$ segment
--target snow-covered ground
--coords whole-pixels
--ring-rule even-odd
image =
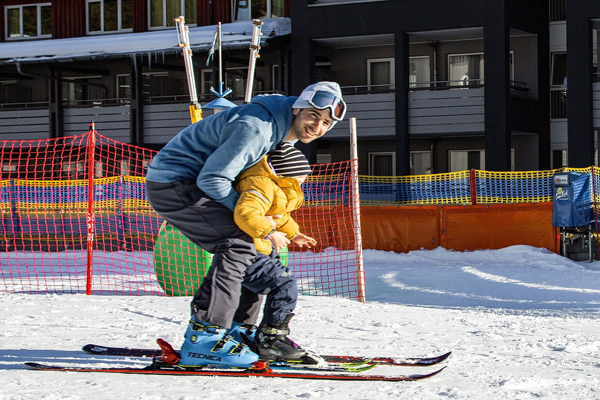
[[[292,337],[305,347],[327,354],[394,355],[433,355],[452,350],[447,369],[435,377],[424,381],[395,383],[314,381],[257,378],[183,377],[41,372],[24,369],[23,363],[29,361],[106,365],[107,358],[83,354],[79,349],[86,343],[136,347],[154,347],[155,338],[162,337],[179,347],[189,313],[188,298],[63,295],[25,295],[0,293],[0,399],[292,399],[296,398],[357,399],[585,399],[600,399],[600,263],[574,262],[545,250],[521,245],[494,251],[454,252],[440,249],[399,254],[377,251],[365,251],[367,302],[363,304],[348,300],[322,297],[301,297],[292,324]],[[148,360],[118,359],[122,365],[145,365]],[[412,369],[397,367],[397,371],[407,372]]]

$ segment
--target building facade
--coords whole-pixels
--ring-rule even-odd
[[[25,0],[0,0],[3,10],[0,21],[0,139],[31,139],[66,136],[84,132],[90,119],[95,119],[100,134],[148,148],[159,148],[188,123],[186,77],[179,49],[157,45],[168,34],[176,41],[172,19],[184,14],[193,36],[206,28],[211,33],[218,21],[229,34],[247,33],[240,24],[259,17],[265,23],[263,44],[257,65],[254,92],[297,95],[305,86],[318,80],[335,80],[342,86],[350,117],[356,117],[359,141],[360,175],[401,175],[451,172],[474,168],[499,171],[552,169],[564,166],[587,167],[597,162],[596,134],[600,126],[600,89],[597,70],[598,27],[600,19],[600,4],[594,0],[229,0],[57,0],[32,4]],[[248,42],[241,40],[224,43],[223,48],[223,85],[234,90],[229,99],[241,103],[248,70]],[[348,120],[338,124],[326,137],[302,148],[314,163],[348,159]],[[194,48],[195,77],[202,105],[214,97],[209,90],[218,84],[217,61],[205,64],[212,39],[197,39]],[[80,40],[84,50],[58,56],[42,49]],[[120,49],[124,42],[142,41],[136,49]],[[86,43],[104,50],[85,51]]]

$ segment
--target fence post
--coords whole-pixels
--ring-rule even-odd
[[[366,296],[364,269],[360,212],[360,200],[358,174],[358,160],[357,143],[356,118],[353,117],[349,119],[350,125],[350,139],[351,173],[351,188],[353,225],[355,238],[355,251],[357,254],[357,284],[358,288],[357,299],[360,302],[365,302]]]
[[[88,149],[88,198],[87,223],[87,270],[86,291],[86,295],[91,295],[92,290],[93,264],[94,225],[95,220],[94,209],[94,176],[95,168],[94,164],[95,152],[95,125],[93,121],[90,124],[90,129],[88,133],[88,141],[87,145]]]
[[[469,172],[470,193],[471,202],[472,206],[477,204],[477,191],[476,178],[476,174],[474,169],[470,169]]]

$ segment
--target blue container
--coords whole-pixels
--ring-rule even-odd
[[[591,190],[591,174],[587,173],[573,172],[556,173],[553,178],[553,226],[558,227],[581,227],[588,226],[593,223],[592,195]]]

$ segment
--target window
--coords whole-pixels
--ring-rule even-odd
[[[280,71],[279,65],[273,65],[272,68],[272,72],[271,87],[274,92],[282,92],[282,83],[280,77]],[[281,77],[284,81],[286,77]]]
[[[15,163],[7,162],[9,163],[4,163],[1,168],[2,172],[16,172],[17,170],[17,164]]]
[[[174,19],[183,15],[185,18],[186,25],[193,25],[197,24],[197,4],[196,0],[149,0],[149,6],[150,10],[149,15],[151,28],[158,28],[171,27],[175,26]]]
[[[9,161],[1,164],[1,172],[0,176],[4,179],[9,179],[13,174],[15,177],[18,170],[18,166],[16,162],[11,162]]]
[[[180,79],[170,78],[168,72],[151,72],[142,74],[142,92],[145,97],[155,100],[165,99],[172,100],[178,96],[186,95],[183,88],[183,80]],[[129,103],[131,96],[131,77],[127,74],[119,74],[116,78],[116,89],[117,99],[119,103]]]
[[[166,72],[146,73],[143,74],[143,95],[150,98],[155,97],[159,101],[161,97],[166,100],[175,98],[177,96],[181,96],[187,94],[187,90],[184,91],[184,80],[169,77],[169,73],[165,71]]]
[[[597,50],[594,50],[593,53],[593,73],[596,81],[598,81],[600,77],[600,74],[598,70],[598,54]]]
[[[43,4],[36,4],[16,6],[8,6],[5,8],[6,34],[7,39],[45,38],[52,37],[52,32],[51,3],[45,3]]]
[[[551,58],[551,90],[550,94],[551,112],[551,119],[567,119],[567,92],[566,88],[567,82],[567,60],[566,53],[552,53]]]
[[[321,154],[317,154],[316,159],[316,163],[319,164],[327,164],[332,162],[332,154],[328,154],[322,153]]]
[[[126,103],[130,101],[131,95],[131,80],[130,75],[122,74],[118,74],[116,77],[117,81],[116,82],[117,88],[116,92],[117,94],[117,98],[119,103]]]
[[[101,84],[102,81],[100,76],[92,76],[88,77],[74,77],[64,78],[62,86],[62,100],[75,105],[79,103],[86,104],[93,102],[101,103],[101,100],[106,99],[106,87]]]
[[[87,29],[88,33],[114,32],[119,31],[132,31],[132,0],[87,0]]]
[[[124,176],[129,176],[130,174],[130,163],[128,159],[123,159],[125,160],[121,160],[120,165],[120,174]]]
[[[0,80],[0,104],[19,103],[27,103],[32,101],[32,91],[31,87],[25,87],[21,85],[17,85],[17,80]]]
[[[225,83],[224,82],[225,87],[223,88],[224,92],[227,88],[232,90],[232,95],[235,97],[244,97],[246,92],[246,87],[248,71],[248,67],[240,67],[238,68],[227,68],[224,79]],[[254,93],[262,91],[262,82],[261,82],[255,78],[253,85],[253,91]]]
[[[69,179],[83,179],[85,176],[85,165],[84,161],[69,160],[62,163],[62,177]]]
[[[568,166],[567,165],[567,150],[553,150],[552,153],[552,168],[556,169],[560,168]]]
[[[463,171],[472,169],[483,170],[485,169],[485,150],[450,150],[449,153],[449,172]]]
[[[215,84],[214,79],[216,72],[211,69],[202,69],[201,72],[201,94],[212,98],[212,92],[209,90],[212,88],[218,90]]]
[[[551,74],[552,78],[551,85],[554,86],[566,86],[567,82],[567,58],[566,53],[552,53],[552,59]]]
[[[248,20],[252,19],[275,18],[284,17],[284,0],[233,0],[234,20]]]
[[[431,158],[431,151],[416,151],[410,153],[410,171],[411,175],[423,175],[432,173]]]
[[[369,163],[368,167],[370,176],[395,176],[395,152],[373,152],[368,154]]]
[[[566,0],[549,0],[550,14],[550,21],[564,21],[566,18]]]
[[[451,86],[484,85],[484,53],[473,53],[471,54],[460,54],[448,55],[448,78]],[[510,80],[514,81],[514,58],[513,51],[510,51],[509,56],[509,68]]]
[[[409,64],[409,88],[422,87],[430,87],[430,56],[420,56],[418,57],[410,57]]]
[[[448,79],[450,82],[450,86],[465,86],[471,84],[479,85],[484,83],[484,64],[483,53],[477,53],[473,54],[448,55]]]
[[[382,90],[393,89],[395,81],[394,64],[394,58],[386,58],[384,59],[371,59],[367,60],[367,83],[371,90]]]

